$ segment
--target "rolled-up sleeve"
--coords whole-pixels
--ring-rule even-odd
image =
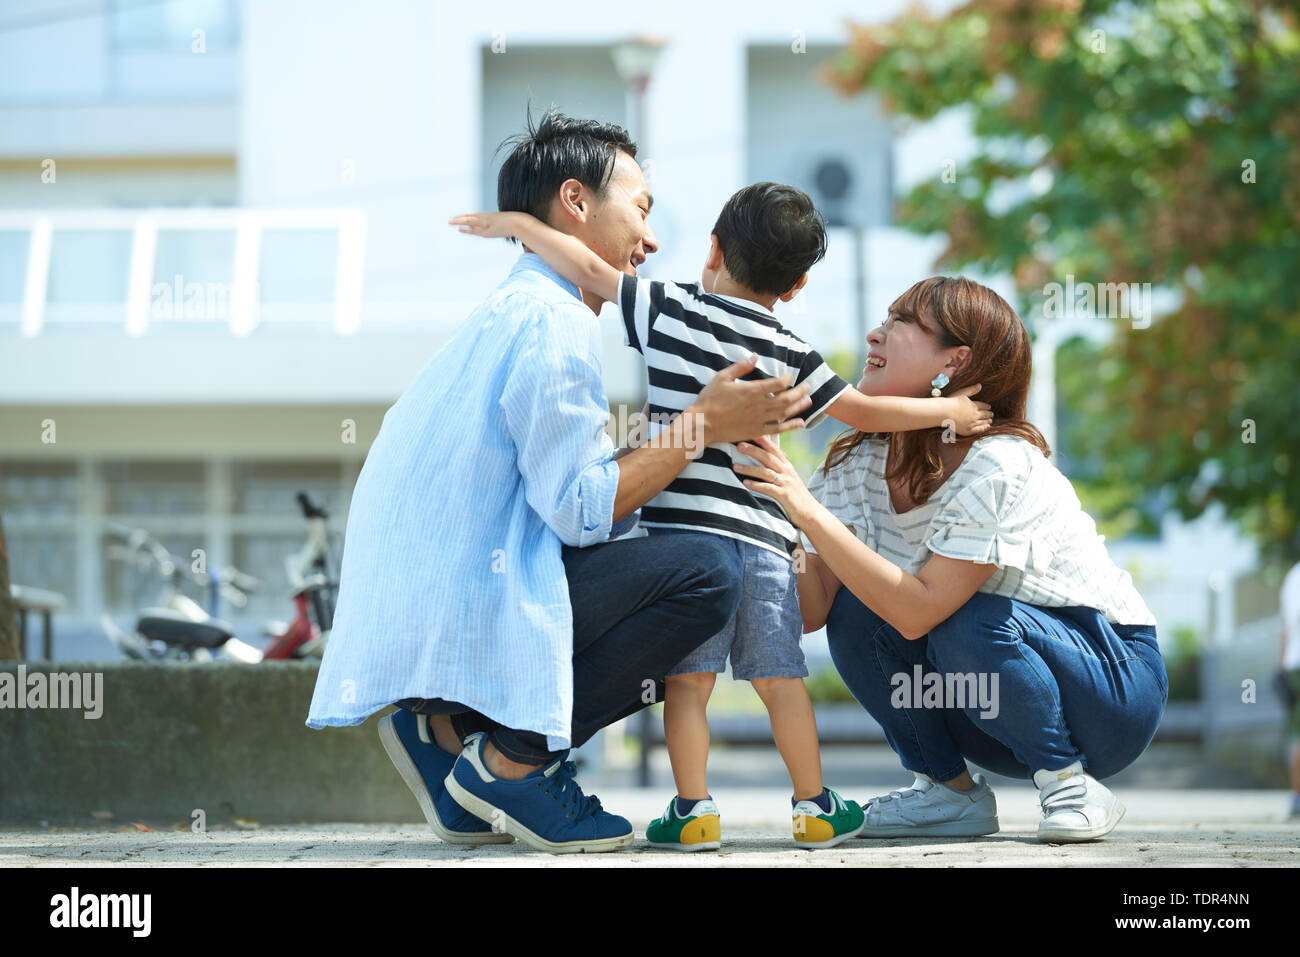
[[[964,486],[954,490],[949,500],[934,517],[926,534],[925,544],[931,552],[955,559],[1019,569],[1024,572],[1045,573],[1052,562],[1056,543],[1044,532],[1050,521],[1053,498],[1029,488],[1027,472],[1015,472],[988,453],[972,465],[985,470],[965,469],[962,478],[971,477]]]
[[[536,314],[529,319],[518,342],[500,402],[508,431],[514,443],[527,502],[565,544],[581,548],[610,538],[613,510],[619,479],[619,467],[612,459],[613,445],[605,430],[609,416],[599,358],[599,340],[593,341],[587,322],[568,311],[536,307]]]
[[[631,532],[638,525],[640,517],[640,509],[638,509],[613,524],[610,531],[609,538],[613,539]]]

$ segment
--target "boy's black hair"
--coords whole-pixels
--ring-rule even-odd
[[[498,146],[497,151],[507,147],[512,149],[498,173],[497,198],[499,211],[527,212],[546,223],[550,204],[561,184],[568,179],[576,179],[602,196],[613,174],[614,164],[619,149],[635,159],[637,146],[621,126],[568,117],[551,107],[535,127],[529,107],[526,118],[526,132],[508,138]]]
[[[725,204],[712,231],[718,239],[727,271],[737,283],[755,292],[778,295],[786,293],[808,269],[824,257],[827,247],[825,222],[806,193],[793,186],[761,181],[739,190]]]

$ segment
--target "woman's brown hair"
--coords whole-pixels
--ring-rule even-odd
[[[964,278],[932,277],[916,283],[889,306],[889,315],[915,321],[924,316],[937,328],[940,349],[967,345],[971,351],[968,361],[950,382],[952,391],[980,382],[981,390],[970,398],[990,404],[994,418],[990,429],[976,435],[955,437],[957,445],[967,445],[981,438],[1001,434],[1017,435],[1036,445],[1046,458],[1051,450],[1039,430],[1024,418],[1032,365],[1031,340],[1018,315],[1005,300],[988,287]],[[940,450],[945,429],[935,427],[894,433],[845,432],[832,442],[823,469],[824,474],[844,461],[856,447],[869,438],[888,438],[891,464],[885,477],[888,482],[904,477],[909,496],[917,505],[925,503],[944,480]]]

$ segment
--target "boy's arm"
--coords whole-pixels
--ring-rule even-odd
[[[961,435],[977,434],[987,431],[992,419],[991,407],[986,403],[972,401],[969,397],[982,387],[977,384],[960,389],[951,396],[923,398],[900,396],[868,396],[855,389],[846,390],[826,410],[830,416],[862,432],[889,432],[951,426]]]
[[[460,232],[485,237],[515,237],[528,249],[540,256],[565,279],[607,301],[617,301],[621,272],[608,264],[576,237],[561,232],[526,213],[516,212],[462,214],[452,218],[450,224],[460,226]]]

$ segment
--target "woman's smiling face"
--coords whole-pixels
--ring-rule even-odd
[[[940,349],[937,327],[934,322],[921,316],[891,313],[886,321],[868,334],[869,355],[857,389],[864,394],[915,397],[928,397],[931,393],[931,381],[939,372],[945,372],[951,380],[969,357],[970,349],[966,345]]]

